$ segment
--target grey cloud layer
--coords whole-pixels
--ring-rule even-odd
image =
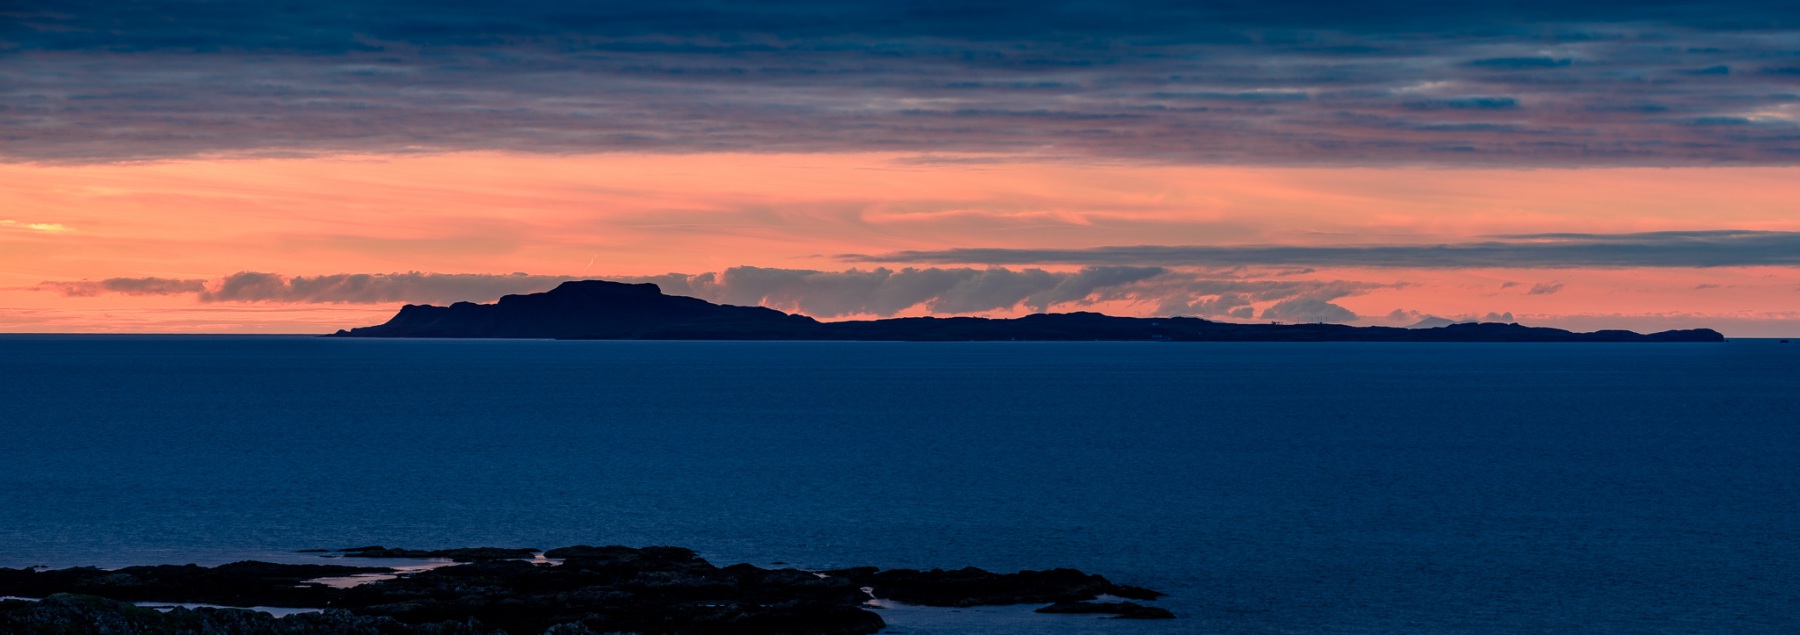
[[[865,315],[888,316],[914,309],[943,315],[1007,311],[1022,307],[1035,311],[1072,310],[1102,302],[1126,302],[1150,306],[1154,314],[1241,318],[1261,317],[1293,321],[1349,321],[1357,316],[1330,301],[1381,287],[1374,284],[1332,281],[1242,279],[1229,272],[1179,271],[1156,267],[1091,267],[1073,272],[995,268],[920,268],[825,271],[735,267],[722,272],[641,277],[608,277],[617,281],[657,283],[666,293],[696,297],[724,304],[767,306],[824,318]],[[156,278],[117,278],[98,281],[46,282],[35,288],[79,297],[111,293],[139,295],[190,295],[203,302],[322,303],[449,303],[459,301],[491,301],[506,294],[544,291],[574,277],[561,276],[411,273],[287,277],[273,273],[243,272],[212,281]]]
[[[1800,232],[1725,231],[1663,232],[1606,235],[1592,234],[1546,234],[1507,236],[1495,241],[1431,245],[1297,246],[1113,246],[1082,249],[1030,249],[964,248],[928,251],[905,251],[874,255],[848,254],[840,258],[849,262],[1004,265],[1036,264],[1201,266],[1210,267],[1286,265],[1332,267],[1465,268],[1681,267],[1800,266]],[[1558,290],[1540,285],[1533,293],[1553,293]]]
[[[663,285],[665,291],[728,304],[773,306],[823,318],[854,314],[891,315],[919,305],[932,313],[959,314],[1011,309],[1020,306],[1042,312],[1053,306],[1084,303],[1101,291],[1110,291],[1171,273],[1159,267],[1090,267],[1074,273],[1048,272],[1043,270],[906,268],[897,271],[884,268],[835,272],[744,267],[735,267],[718,274],[679,275],[643,279]]]
[[[202,279],[178,279],[150,277],[146,278],[115,278],[97,281],[43,282],[37,289],[58,291],[68,297],[83,297],[112,294],[147,296],[152,295],[178,295],[192,293],[196,294],[205,292],[207,281]]]
[[[494,298],[511,293],[526,293],[545,290],[572,278],[557,276],[417,273],[369,274],[344,274],[308,277],[304,276],[287,277],[271,273],[243,272],[226,277],[198,294],[199,299],[205,302],[365,303],[411,302],[444,304],[476,298]]]
[[[59,292],[69,296],[91,296],[111,293],[130,295],[192,295],[204,302],[250,302],[359,304],[405,302],[445,304],[468,299],[493,299],[505,294],[543,291],[572,278],[561,276],[420,273],[352,274],[289,277],[271,273],[241,272],[216,280],[155,278],[114,278],[96,281],[47,281],[36,286],[38,290]]]
[[[373,3],[332,0],[289,6],[184,2],[30,2],[0,12],[0,158],[84,162],[227,153],[263,154],[482,149],[546,152],[630,151],[839,151],[966,152],[1216,163],[1325,164],[1791,164],[1800,160],[1800,11],[1775,2],[1319,2],[1245,3],[871,2],[668,3],[662,2]]]

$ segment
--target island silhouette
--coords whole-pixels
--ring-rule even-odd
[[[767,308],[715,304],[696,298],[663,294],[658,285],[587,280],[566,282],[547,292],[504,296],[492,305],[460,301],[449,306],[407,305],[385,324],[337,331],[331,337],[418,338],[472,338],[656,340],[997,341],[1216,341],[1521,342],[1721,342],[1725,336],[1711,329],[1674,330],[1645,334],[1624,330],[1581,332],[1505,323],[1460,323],[1431,328],[1362,327],[1325,323],[1284,324],[1232,323],[1189,317],[1129,318],[1086,312],[1034,314],[1017,318],[921,317],[829,322]]]

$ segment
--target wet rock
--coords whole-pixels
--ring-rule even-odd
[[[519,561],[490,561],[436,569],[397,579],[346,589],[336,605],[367,615],[383,615],[408,623],[434,622],[466,615],[512,633],[540,633],[558,625],[578,625],[596,632],[785,633],[851,634],[876,632],[884,626],[879,617],[859,607],[865,598],[846,581],[826,582],[806,572],[765,571],[751,567],[718,568],[682,548],[583,547],[559,552],[566,560],[560,567]]]
[[[84,567],[58,570],[0,569],[0,596],[43,597],[58,593],[71,593],[96,596],[125,601],[185,602],[237,606],[321,607],[337,596],[337,590],[307,581],[315,578],[345,576],[366,573],[391,573],[389,568],[330,565],[290,565],[255,562],[240,562],[208,568],[191,565],[168,565],[129,567],[113,571]]]
[[[142,634],[268,635],[501,635],[496,631],[473,622],[409,625],[387,618],[359,616],[345,611],[300,614],[276,618],[267,613],[240,609],[182,608],[160,611],[100,597],[60,594],[26,606],[0,613],[0,633],[137,635]]]

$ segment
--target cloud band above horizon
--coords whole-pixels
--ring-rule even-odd
[[[1358,315],[1330,301],[1385,286],[1360,282],[1237,278],[1230,272],[1181,271],[1158,267],[1090,267],[1071,272],[997,268],[922,268],[822,271],[735,266],[718,273],[604,277],[612,281],[656,284],[667,294],[695,297],[717,303],[769,307],[822,318],[857,316],[887,317],[911,311],[949,315],[1015,311],[1022,308],[1032,311],[1071,310],[1109,301],[1149,306],[1157,314],[1246,319],[1258,317],[1296,321],[1349,321]],[[203,303],[345,304],[490,302],[504,295],[542,292],[580,276],[409,273],[288,276],[258,272],[243,272],[216,279],[116,278],[93,281],[46,281],[33,288],[76,298],[108,294],[189,296]]]
[[[1156,263],[1168,266],[1228,267],[1239,266],[1306,266],[1428,269],[1453,268],[1692,268],[1800,265],[1800,232],[1719,230],[1602,234],[1563,233],[1502,236],[1501,240],[1453,244],[1321,246],[1273,245],[1233,246],[1170,246],[1156,245],[1110,246],[1075,249],[968,248],[899,251],[882,254],[845,254],[838,257],[846,262],[1000,265],[1070,265],[1117,266]]]

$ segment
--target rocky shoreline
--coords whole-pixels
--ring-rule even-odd
[[[680,547],[569,547],[548,550],[491,548],[414,550],[374,546],[319,553],[330,558],[444,558],[462,563],[413,572],[378,566],[241,562],[212,567],[161,565],[108,570],[86,567],[55,570],[0,569],[0,597],[37,599],[0,599],[0,633],[197,633],[227,635],[503,635],[631,633],[780,633],[838,635],[877,633],[887,625],[869,603],[875,599],[930,606],[1049,604],[1037,612],[1133,619],[1173,619],[1168,610],[1119,600],[1153,601],[1163,594],[1067,568],[1002,574],[972,568],[927,571],[865,567],[826,571],[761,568],[746,564],[719,567]],[[132,603],[186,603],[238,607],[278,607],[320,610],[283,616],[236,608],[178,607],[161,612]],[[324,580],[369,576],[367,583],[333,586]]]

